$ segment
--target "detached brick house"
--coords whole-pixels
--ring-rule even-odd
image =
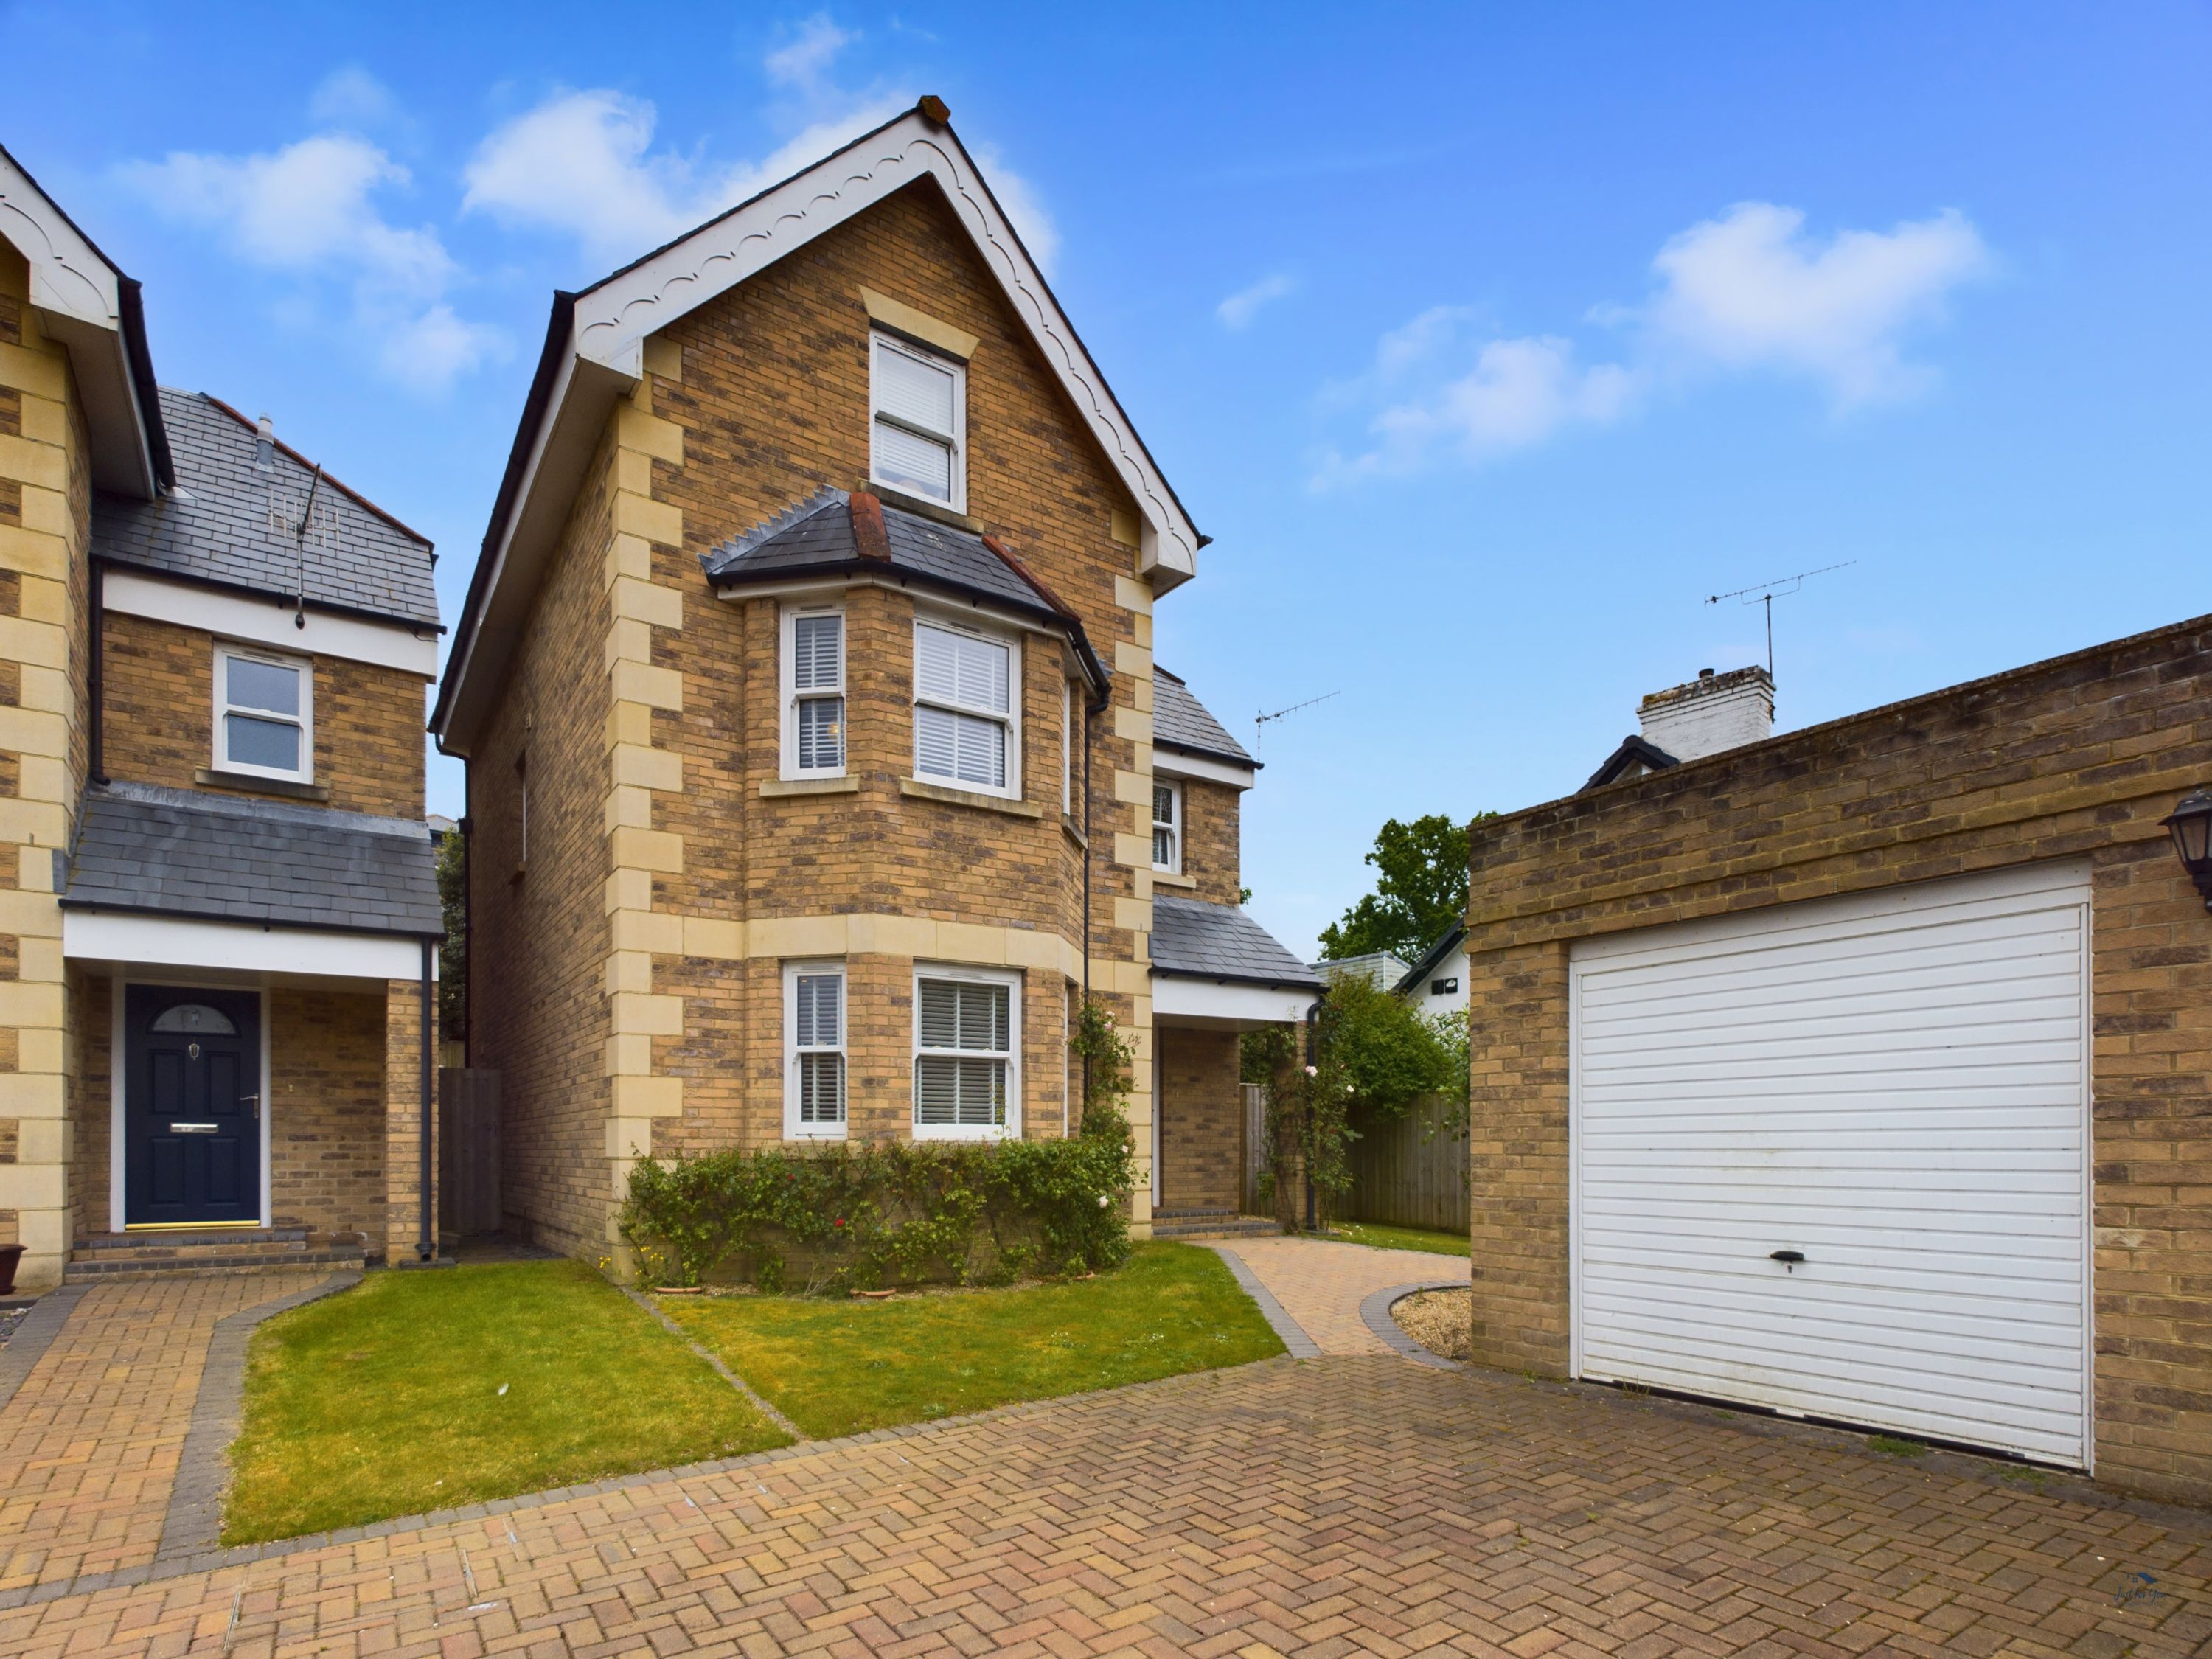
[[[1571,797],[1474,824],[1467,945],[1472,1034],[1474,1355],[1484,1364],[1665,1389],[2008,1452],[2184,1502],[2212,1501],[2212,921],[2161,822],[2212,776],[2212,618],[2203,617],[1804,730],[1765,736],[1765,672],[1714,677],[1645,701],[1645,738],[1659,755]]]
[[[29,1288],[118,1268],[399,1257],[422,1247],[432,945],[442,931],[424,805],[421,716],[440,633],[428,543],[213,398],[155,387],[137,290],[3,150],[0,156],[0,1240],[27,1247],[19,1279]]]
[[[1235,1209],[1243,1154],[1237,1031],[1304,1014],[1314,978],[1238,909],[1238,802],[1257,765],[1152,656],[1154,603],[1194,574],[1204,544],[933,99],[920,107],[580,294],[559,294],[432,722],[441,744],[468,762],[471,1066],[500,1074],[508,1224],[566,1251],[605,1255],[635,1158],[819,1139],[1061,1136],[1081,1113],[1066,1037],[1085,988],[1110,1000],[1139,1047],[1133,1126],[1152,1180],[1135,1211]]]

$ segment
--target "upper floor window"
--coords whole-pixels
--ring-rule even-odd
[[[1073,681],[1064,679],[1061,733],[1061,800],[1063,815],[1073,816],[1076,748],[1079,739],[1076,724],[1079,708]]]
[[[786,1030],[787,1071],[785,1131],[787,1139],[842,1137],[846,1133],[845,974],[842,963],[788,964],[786,972]]]
[[[228,645],[217,645],[215,655],[215,754],[217,769],[289,781],[313,781],[313,674],[309,661]]]
[[[844,615],[838,610],[787,610],[783,615],[782,665],[783,695],[782,775],[787,778],[841,775],[846,767]]]
[[[872,337],[872,476],[877,483],[902,492],[942,503],[956,511],[965,512],[964,440],[965,367],[881,334]]]
[[[915,775],[1010,797],[1019,794],[1018,721],[1014,693],[1019,679],[1019,649],[1013,641],[917,619],[915,636]]]
[[[1184,799],[1182,784],[1157,779],[1152,787],[1152,860],[1155,869],[1181,875],[1183,865]]]

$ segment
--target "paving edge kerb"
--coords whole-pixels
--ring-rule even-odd
[[[1204,1243],[1202,1247],[1213,1250],[1223,1258],[1237,1281],[1259,1309],[1292,1358],[1322,1358],[1323,1352],[1233,1249],[1219,1243]]]
[[[82,1284],[63,1286],[40,1297],[25,1315],[4,1347],[0,1346],[0,1408],[5,1407],[63,1328],[77,1303],[88,1287]]]
[[[219,1547],[223,1505],[230,1475],[227,1452],[240,1430],[247,1351],[253,1329],[267,1319],[358,1285],[364,1275],[359,1271],[341,1271],[304,1290],[223,1316],[215,1326],[204,1361],[200,1382],[169,1497],[154,1564],[156,1568],[204,1554]]]
[[[1466,1279],[1419,1281],[1374,1291],[1363,1299],[1360,1308],[1362,1320],[1374,1334],[1405,1358],[1434,1368],[1455,1371],[1465,1369],[1462,1363],[1443,1357],[1420,1345],[1398,1325],[1390,1311],[1397,1302],[1409,1296],[1431,1291],[1459,1290],[1468,1288]]]

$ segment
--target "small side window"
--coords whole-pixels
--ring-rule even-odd
[[[1152,792],[1153,865],[1156,870],[1180,875],[1183,870],[1184,801],[1182,787],[1180,783],[1156,780]]]
[[[215,766],[219,769],[302,782],[313,781],[313,672],[309,660],[218,645],[215,656]]]
[[[792,609],[784,613],[781,675],[784,690],[782,776],[790,779],[842,775],[847,764],[844,614],[836,609]]]

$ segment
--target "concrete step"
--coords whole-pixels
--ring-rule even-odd
[[[239,1246],[221,1253],[164,1256],[139,1256],[117,1250],[88,1261],[74,1255],[64,1268],[64,1283],[82,1283],[185,1274],[260,1271],[276,1268],[319,1267],[362,1270],[366,1261],[362,1246],[321,1249],[259,1249]]]
[[[1224,1211],[1162,1210],[1153,1212],[1153,1237],[1157,1239],[1189,1240],[1273,1237],[1281,1235],[1280,1224],[1271,1219]]]
[[[223,1226],[100,1233],[76,1239],[71,1252],[94,1260],[92,1253],[181,1249],[202,1247],[250,1244],[265,1247],[308,1248],[312,1232],[306,1225],[281,1225],[269,1228]]]

